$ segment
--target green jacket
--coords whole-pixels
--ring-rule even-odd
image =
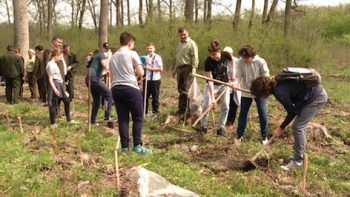
[[[6,54],[0,57],[0,72],[3,76],[5,78],[12,78],[23,77],[24,75],[24,65],[21,57],[17,55],[13,52],[10,51]]]
[[[36,60],[38,61],[37,76],[38,80],[39,79],[45,78],[44,77],[46,74],[46,65],[44,61],[43,54],[44,53],[39,53],[35,56],[37,56]]]
[[[77,66],[78,68],[79,62],[77,58],[77,55],[71,52],[67,53],[69,54],[64,54],[64,58],[68,68],[68,66],[71,66],[72,68],[71,70],[67,72],[66,76],[66,80],[67,79],[73,78],[76,71]]]

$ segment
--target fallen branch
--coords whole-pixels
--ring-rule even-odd
[[[19,122],[20,130],[22,134],[24,133],[22,124],[22,120],[20,116],[17,117]]]
[[[180,131],[185,132],[192,132],[189,130],[183,129],[174,127],[168,126],[169,128]]]
[[[3,195],[9,191],[14,187],[13,186],[9,187],[9,188],[2,192],[1,193],[1,197]]]

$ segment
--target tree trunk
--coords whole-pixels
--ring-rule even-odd
[[[157,6],[158,20],[160,19],[161,21],[162,17],[161,6],[161,1],[159,0],[157,2]]]
[[[198,13],[199,9],[198,0],[195,0],[195,20],[194,18],[195,22],[196,24],[198,21]]]
[[[120,0],[117,0],[113,1],[116,11],[116,26],[120,26],[121,22],[119,21],[121,20],[120,17],[121,19],[120,14],[121,16],[120,7]]]
[[[278,0],[273,0],[272,4],[267,17],[266,22],[267,23],[271,21],[273,19],[275,12],[278,2]]]
[[[71,16],[71,27],[72,29],[75,25],[75,16],[74,18],[75,14],[75,0],[71,0],[71,9],[72,7]]]
[[[171,0],[169,0],[169,10],[170,22],[174,21],[173,20],[173,1]]]
[[[184,13],[186,22],[193,22],[193,14],[194,4],[194,0],[186,0],[185,3],[185,11]]]
[[[52,28],[53,12],[53,2],[52,0],[48,0],[48,12],[47,27],[47,39],[50,40],[52,36]]]
[[[13,0],[13,4],[14,22],[14,45],[19,48],[21,49],[21,56],[24,58],[25,62],[28,58],[29,40],[28,15],[27,7],[26,2],[27,1],[19,0]]]
[[[255,12],[255,0],[252,0],[252,7],[250,16],[248,28],[249,26],[250,30],[253,25],[253,23]]]
[[[124,26],[124,1],[122,0],[120,0],[120,12],[121,10],[120,15],[120,21],[122,26]]]
[[[212,14],[212,0],[207,0],[207,16],[205,17],[207,17],[206,21],[209,22],[211,22]]]
[[[146,18],[147,22],[152,22],[153,20],[153,11],[154,9],[153,4],[153,0],[149,0],[148,3],[148,9],[147,20]]]
[[[86,7],[86,0],[82,0],[82,4],[79,18],[79,23],[78,28],[81,29],[82,29],[83,19]]]
[[[208,3],[207,5],[208,1],[209,0],[204,0],[203,16],[204,23],[205,22],[207,22],[207,7]]]
[[[143,25],[143,0],[139,0],[139,16],[138,17],[140,26],[141,25]]]
[[[130,8],[130,0],[127,0],[127,18],[128,24],[130,27],[131,23]]]
[[[285,38],[289,38],[288,37],[290,33],[291,25],[291,14],[292,4],[292,0],[286,0],[285,14],[284,29],[284,34]]]
[[[112,28],[113,15],[113,11],[112,0],[109,4],[109,28]]]
[[[264,0],[264,4],[262,16],[262,23],[264,24],[266,22],[267,12],[269,4],[269,0]]]
[[[100,11],[99,28],[99,41],[98,45],[101,49],[102,48],[102,44],[108,40],[108,20],[109,12],[108,14],[109,8],[108,9],[109,1],[107,0],[101,0],[100,7]]]
[[[239,24],[240,20],[241,3],[241,0],[236,0],[236,6],[234,18],[233,25],[234,32],[235,31],[239,30],[238,29]]]

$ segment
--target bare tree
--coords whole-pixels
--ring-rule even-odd
[[[186,0],[185,3],[185,11],[184,9],[185,20],[188,22],[193,22],[193,15],[194,17],[193,13],[194,5],[194,0]]]
[[[100,3],[100,11],[99,28],[99,41],[98,45],[101,49],[102,48],[102,44],[108,40],[108,20],[109,12],[108,14],[109,8],[108,9],[109,3],[109,1],[107,0],[101,0]]]
[[[207,16],[206,18],[207,14],[208,0],[204,0],[203,16],[204,23],[205,22],[207,21]]]
[[[199,10],[199,7],[198,0],[195,0],[194,4],[196,5],[194,5],[195,9],[195,17],[194,15],[195,19],[194,19],[197,24],[198,20],[198,16],[199,12],[198,14]]]
[[[284,35],[287,39],[289,35],[290,34],[291,24],[291,16],[292,4],[292,0],[286,0],[285,13],[284,30]]]
[[[140,26],[141,25],[143,25],[143,0],[139,0],[139,16],[138,17]]]
[[[11,22],[11,16],[10,9],[9,0],[2,0],[4,1],[0,0],[0,4],[1,3],[3,2],[5,5],[6,12],[7,18],[7,23],[10,24]]]
[[[161,4],[161,0],[157,0],[157,9],[158,19],[161,19],[162,17]]]
[[[83,19],[86,7],[86,0],[82,0],[82,3],[80,12],[79,21],[78,28],[81,29],[82,29]]]
[[[124,25],[124,1],[122,0],[120,0],[120,22],[122,23],[120,23],[123,27]]]
[[[276,9],[278,2],[278,0],[273,0],[272,4],[269,11],[268,15],[265,22],[267,23],[271,21],[273,19]]]
[[[127,19],[129,27],[131,24],[130,7],[130,2],[131,1],[127,0]]]
[[[251,28],[253,25],[253,21],[255,13],[255,0],[252,0],[252,6],[250,16],[249,23],[248,27]]]
[[[213,4],[212,0],[207,0],[207,14],[206,19],[207,17],[206,21],[208,22],[211,22],[212,14],[212,2]]]
[[[28,59],[28,52],[27,52],[29,48],[29,38],[28,17],[28,13],[27,8],[26,1],[20,0],[13,0],[13,4],[14,22],[14,45],[19,48],[21,49],[21,54],[25,61]]]
[[[53,2],[52,0],[48,0],[48,12],[47,27],[47,38],[48,40],[51,39],[52,35],[52,29],[53,13]]]
[[[234,17],[233,26],[234,31],[236,31],[238,29],[240,18],[241,4],[241,0],[236,0],[236,5]]]
[[[96,5],[94,0],[88,0],[88,10],[89,10],[92,17],[95,29],[97,29],[98,28],[97,23],[97,18],[96,9],[95,9],[97,5]]]
[[[146,22],[152,22],[153,20],[153,12],[154,8],[153,4],[153,0],[148,0],[148,2],[147,4],[147,0],[146,0],[147,12]]]
[[[269,0],[264,0],[264,4],[262,16],[262,23],[264,24],[266,20],[268,7],[269,5]]]

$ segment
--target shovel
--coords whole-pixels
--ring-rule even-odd
[[[245,171],[254,170],[252,169],[257,169],[258,167],[258,166],[255,162],[255,161],[262,152],[264,152],[264,151],[274,139],[275,137],[275,135],[273,135],[267,143],[265,146],[264,144],[260,151],[255,154],[252,158],[244,162],[242,170],[243,169]]]

